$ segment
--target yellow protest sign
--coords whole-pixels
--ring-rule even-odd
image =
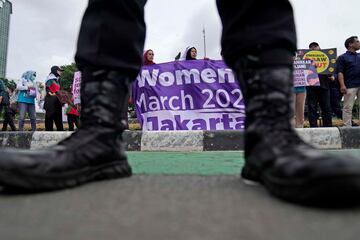
[[[300,59],[307,60],[313,60],[315,63],[317,70],[318,74],[331,74],[335,73],[336,63],[337,54],[337,50],[338,49],[334,48],[332,49],[312,50],[298,50],[298,54],[297,55]]]

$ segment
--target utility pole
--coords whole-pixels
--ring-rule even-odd
[[[203,32],[204,46],[204,58],[207,57],[206,41],[206,34],[205,27],[203,27]]]

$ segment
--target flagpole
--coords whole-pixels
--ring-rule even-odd
[[[203,32],[204,46],[204,58],[207,57],[206,42],[206,34],[205,27],[203,27]]]

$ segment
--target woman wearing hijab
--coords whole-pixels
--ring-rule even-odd
[[[144,56],[144,61],[143,65],[145,66],[149,65],[153,65],[156,63],[152,60],[154,60],[154,54],[153,50],[149,49],[150,50],[145,51]]]
[[[185,51],[180,59],[181,60],[197,60],[197,49],[194,47],[187,47]],[[207,57],[202,58],[205,60],[209,60],[209,58]]]
[[[19,131],[24,131],[24,127],[25,117],[26,113],[28,113],[30,119],[31,127],[32,131],[36,131],[36,118],[35,103],[35,99],[38,95],[39,97],[39,93],[36,83],[35,84],[36,72],[34,71],[27,71],[22,75],[21,79],[18,83],[16,88],[19,92],[18,96],[19,118]]]
[[[60,84],[59,79],[63,70],[57,66],[53,66],[49,75],[46,81],[46,93],[44,105],[44,108],[46,112],[45,117],[45,131],[53,131],[53,123],[55,122],[56,127],[57,131],[63,131],[62,114],[62,104],[58,98],[56,94],[60,89]]]
[[[191,47],[187,49],[186,52],[186,56],[185,60],[196,60],[197,58],[197,49],[195,47]]]

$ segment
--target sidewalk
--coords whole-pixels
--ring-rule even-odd
[[[244,149],[244,133],[241,131],[185,131],[163,132],[155,132],[125,131],[124,138],[127,144],[127,151],[138,151],[151,152],[155,151],[166,152],[191,152],[214,151],[238,151]],[[360,149],[360,128],[335,128],[306,128],[297,130],[298,134],[307,142],[320,149]],[[21,148],[26,149],[38,149],[55,144],[59,141],[72,134],[69,132],[39,132],[34,133],[28,132],[18,133],[20,132],[4,132],[0,133],[0,146],[5,147]],[[274,139],[274,144],[276,144],[277,139]]]

